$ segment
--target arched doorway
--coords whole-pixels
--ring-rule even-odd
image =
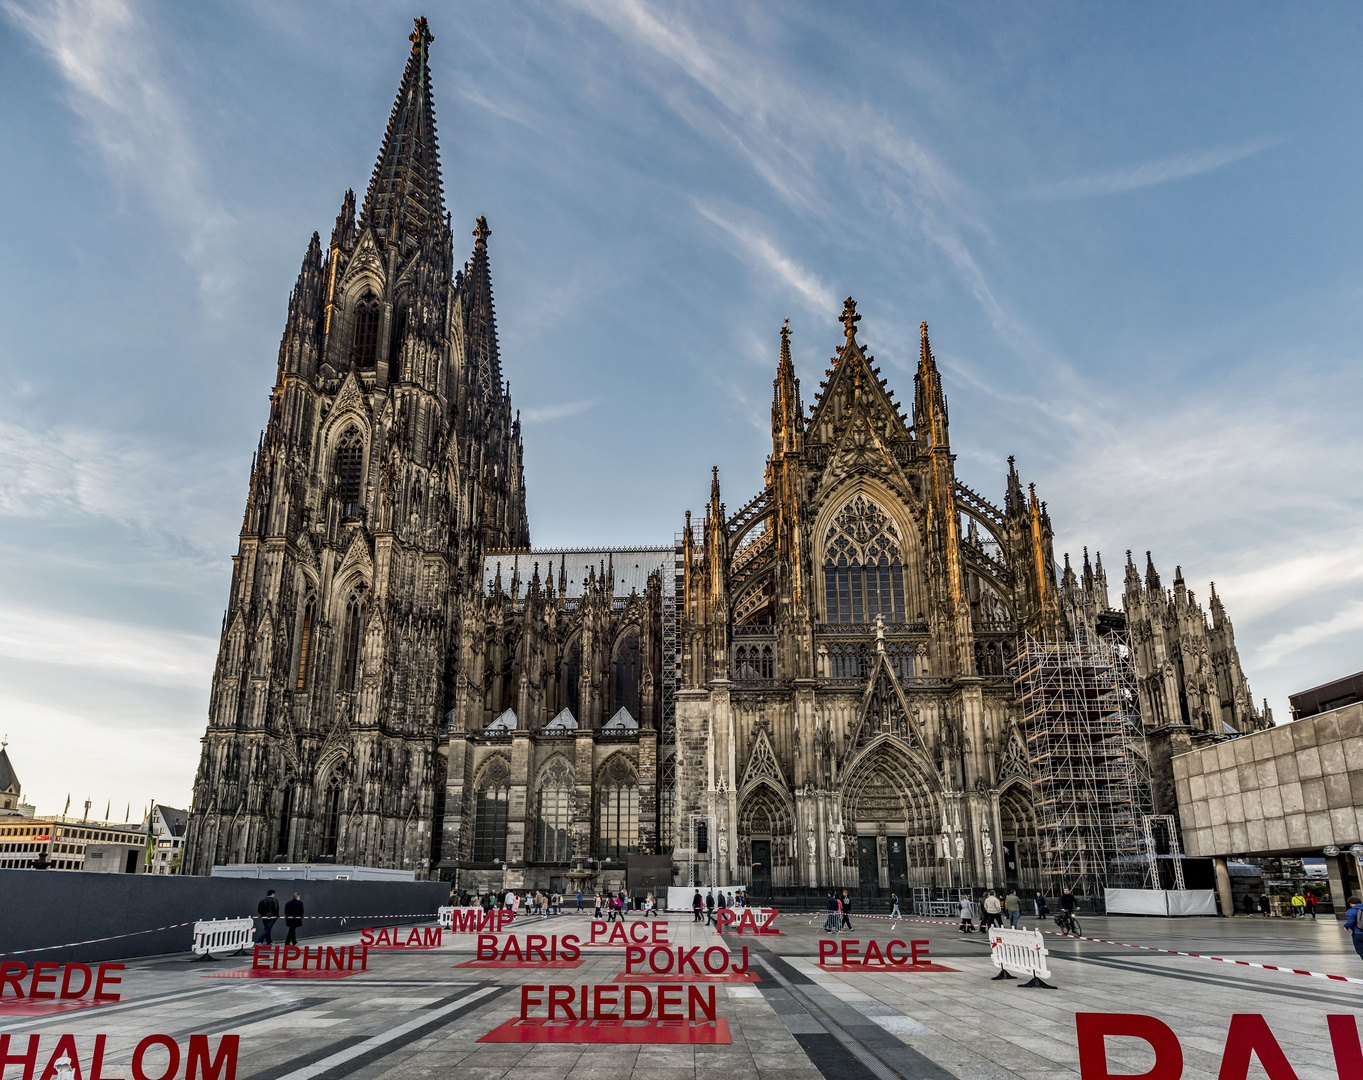
[[[937,885],[939,860],[937,842],[941,802],[927,766],[920,762],[896,738],[881,737],[852,766],[843,787],[843,820],[847,831],[856,834],[845,865],[849,873],[855,863],[859,887],[864,896],[874,897],[891,890],[903,896],[912,888]]]
[[[999,798],[999,814],[1004,866],[1005,882],[1008,886],[1017,888],[1020,896],[1030,896],[1042,888],[1036,822],[1030,787],[1021,781],[1015,781],[1006,788]]]

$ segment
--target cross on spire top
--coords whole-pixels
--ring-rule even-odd
[[[860,321],[862,317],[857,313],[855,300],[850,296],[845,300],[843,312],[839,319],[844,325],[848,341],[852,340],[856,334],[856,323]]]

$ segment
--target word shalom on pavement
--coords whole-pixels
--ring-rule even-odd
[[[726,1020],[716,1017],[715,987],[676,984],[652,986],[611,984],[591,985],[526,985],[521,988],[520,1015],[503,1023],[477,1040],[486,1043],[653,1043],[730,1044],[731,1038]],[[543,1016],[535,1011],[544,1008]]]
[[[1081,1080],[1181,1080],[1184,1068],[1182,1048],[1175,1031],[1157,1018],[1142,1014],[1110,1013],[1076,1013],[1076,1024]],[[1217,1080],[1247,1080],[1255,1056],[1268,1080],[1299,1080],[1262,1014],[1236,1014],[1231,1017]],[[1356,1019],[1353,1015],[1327,1015],[1327,1024],[1339,1080],[1363,1080],[1363,1056]],[[1108,1068],[1105,1039],[1109,1036],[1135,1038],[1148,1043],[1156,1056],[1153,1067],[1142,1074],[1112,1073]],[[1323,1074],[1307,1073],[1313,1079]]]
[[[189,1035],[185,1044],[166,1034],[147,1035],[137,1043],[131,1058],[131,1080],[174,1080],[182,1074],[184,1080],[235,1080],[240,1037],[234,1034],[221,1036],[214,1054],[207,1035]],[[95,1034],[89,1070],[82,1069],[74,1034],[63,1034],[58,1037],[47,1058],[47,1065],[37,1074],[41,1036],[37,1034],[28,1035],[26,1051],[11,1046],[11,1034],[0,1034],[0,1075],[6,1075],[9,1066],[22,1066],[22,1080],[51,1080],[59,1075],[59,1065],[73,1070],[73,1075],[88,1080],[128,1080],[104,1073],[107,1035]],[[183,1060],[185,1066],[183,1074],[179,1071]],[[147,1056],[154,1051],[151,1063]]]

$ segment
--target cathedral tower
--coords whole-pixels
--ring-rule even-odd
[[[186,873],[206,873],[214,863],[331,860],[426,871],[439,860],[446,769],[444,717],[454,704],[460,588],[480,587],[484,548],[528,545],[520,429],[501,375],[491,288],[487,220],[478,218],[470,260],[456,269],[452,225],[444,203],[428,58],[432,36],[424,18],[416,21],[410,54],[362,207],[347,190],[327,245],[314,232],[289,303],[267,423],[253,462],[197,776],[184,863]]]

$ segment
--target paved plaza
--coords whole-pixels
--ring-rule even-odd
[[[952,971],[824,971],[817,963],[822,916],[781,915],[779,936],[719,935],[684,915],[668,918],[669,941],[686,947],[724,945],[736,958],[745,944],[758,981],[715,986],[717,1013],[728,1025],[728,1045],[527,1044],[478,1042],[480,1037],[520,1014],[522,984],[610,984],[626,969],[623,947],[584,948],[580,966],[554,969],[458,967],[475,958],[476,934],[444,934],[440,949],[368,952],[368,971],[333,979],[248,978],[249,957],[195,963],[180,955],[127,961],[119,1001],[45,1016],[10,1014],[0,1017],[12,1060],[33,1032],[41,1035],[33,1080],[38,1080],[60,1035],[73,1032],[83,1080],[97,1080],[90,1065],[96,1035],[107,1035],[98,1080],[156,1080],[166,1068],[166,1051],[149,1051],[138,1076],[131,1063],[135,1045],[149,1034],[166,1034],[183,1047],[191,1035],[240,1036],[237,1080],[285,1080],[454,1077],[467,1080],[848,1080],[947,1077],[1038,1080],[1079,1075],[1076,1012],[1144,1013],[1172,1027],[1182,1047],[1185,1078],[1217,1077],[1232,1013],[1261,1014],[1302,1080],[1336,1076],[1326,1016],[1363,1013],[1363,986],[1113,945],[1048,936],[1052,990],[1020,988],[1020,981],[995,981],[986,940],[943,923],[855,918],[852,938],[885,946],[893,939],[926,941],[931,963]],[[1337,921],[1085,918],[1084,934],[1115,941],[1339,975],[1363,976],[1363,968]],[[1143,1041],[1108,1038],[1108,1064],[1113,1074],[1148,1071],[1154,1056]],[[550,919],[516,919],[514,933],[588,937],[589,918],[570,913]],[[360,934],[306,938],[304,944],[354,945]],[[21,1076],[20,1066],[9,1064],[4,1079]]]

